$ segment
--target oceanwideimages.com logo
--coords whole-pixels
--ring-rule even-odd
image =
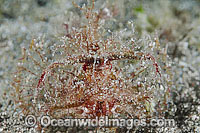
[[[65,126],[63,127],[127,127],[127,129],[131,129],[134,127],[143,126],[143,127],[147,126],[160,127],[174,127],[175,125],[175,120],[173,119],[152,119],[148,120],[144,119],[118,119],[108,118],[108,116],[100,118],[96,117],[95,119],[75,119],[77,118],[70,119],[72,118],[64,119],[54,119],[47,115],[45,116],[40,117],[39,119],[32,115],[28,115],[25,119],[25,122],[26,126],[30,127],[34,127],[35,125],[39,123],[41,126],[45,127],[52,126],[57,127],[57,126],[61,127]]]

